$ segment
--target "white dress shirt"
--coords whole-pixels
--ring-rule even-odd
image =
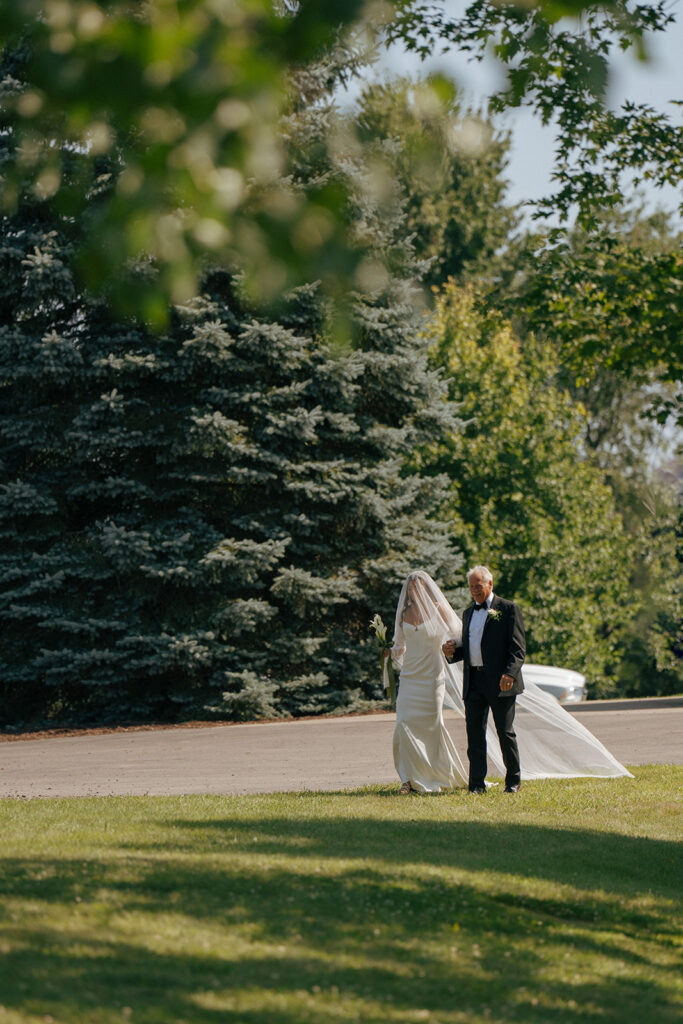
[[[481,649],[481,643],[483,632],[494,595],[492,591],[488,596],[485,602],[485,607],[478,610],[473,610],[470,618],[469,629],[469,659],[471,667],[483,667],[483,659]]]

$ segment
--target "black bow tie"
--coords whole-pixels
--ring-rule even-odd
[[[476,602],[473,609],[477,611],[482,610],[487,610],[487,606],[484,602],[484,604],[476,604]]]

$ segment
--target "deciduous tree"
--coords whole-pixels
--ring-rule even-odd
[[[417,255],[430,262],[424,278],[427,287],[443,285],[448,278],[495,281],[509,262],[520,215],[506,197],[508,184],[505,175],[509,145],[509,137],[496,131],[488,119],[462,107],[452,83],[436,76],[420,81],[400,80],[368,86],[359,98],[357,119],[362,139],[390,139],[395,145],[389,150],[390,172],[401,184],[405,197],[407,226],[413,235]]]
[[[435,314],[429,326],[434,364],[444,368],[450,380],[449,395],[465,425],[450,435],[448,442],[425,449],[422,462],[448,474],[452,482],[448,507],[454,538],[470,562],[490,564],[501,593],[521,602],[528,631],[529,659],[576,669],[587,674],[593,695],[609,692],[618,655],[617,637],[623,618],[629,575],[623,559],[624,532],[621,520],[601,473],[581,456],[583,419],[580,409],[553,383],[556,367],[553,350],[529,338],[523,347],[508,322],[495,311],[484,311],[477,303],[474,290],[449,283],[438,296]],[[639,610],[630,600],[628,616]]]

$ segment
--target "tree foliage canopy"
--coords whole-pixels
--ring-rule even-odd
[[[626,102],[618,113],[610,109],[606,101],[612,50],[634,48],[640,59],[647,59],[647,34],[664,31],[675,18],[667,2],[640,3],[635,0],[613,0],[609,3],[580,0],[543,0],[539,3],[498,3],[482,0],[466,3],[460,17],[451,16],[448,4],[422,0],[402,0],[398,15],[388,28],[389,39],[399,39],[424,57],[431,55],[437,46],[460,49],[480,61],[491,46],[506,74],[506,84],[490,98],[492,112],[528,105],[546,123],[556,127],[555,192],[537,205],[536,216],[558,215],[566,221],[575,210],[583,227],[596,226],[601,210],[621,204],[625,179],[636,185],[646,180],[657,186],[680,186],[683,169],[683,127],[649,105]]]
[[[535,252],[521,290],[510,299],[510,305],[523,315],[529,328],[553,339],[562,360],[579,387],[586,387],[594,378],[603,378],[606,370],[616,378],[628,381],[631,389],[655,381],[674,386],[683,378],[683,252],[670,247],[655,249],[607,228],[590,232],[574,232]],[[674,414],[683,422],[680,395],[670,388],[650,392],[651,413],[662,423]]]
[[[60,0],[3,4],[8,30],[2,55],[4,114],[0,145],[4,182],[0,255],[0,617],[3,621],[2,680],[5,722],[27,718],[174,718],[207,711],[235,718],[364,707],[379,697],[367,621],[375,611],[389,618],[399,579],[420,564],[451,588],[461,569],[461,555],[491,562],[503,589],[525,605],[534,655],[579,668],[607,690],[611,678],[637,680],[624,669],[623,651],[672,688],[680,677],[680,645],[673,623],[681,592],[646,618],[647,600],[680,554],[673,508],[665,503],[656,524],[625,530],[615,493],[587,450],[586,417],[575,397],[602,373],[670,382],[680,370],[680,260],[675,246],[652,246],[614,231],[588,229],[590,202],[611,204],[616,178],[594,185],[569,165],[565,184],[584,212],[573,236],[550,235],[511,289],[509,243],[516,219],[504,200],[505,141],[460,110],[447,80],[366,90],[356,123],[335,111],[331,91],[366,58],[364,46],[338,30],[360,12],[357,4],[299,5],[284,18],[262,0],[156,0],[146,5]],[[416,47],[442,39],[478,53],[495,35],[511,81],[498,106],[528,100],[569,127],[572,103],[582,104],[593,136],[577,140],[592,162],[607,147],[622,168],[630,158],[601,101],[609,50],[602,31],[627,41],[666,23],[663,8],[618,1],[606,8],[580,2],[584,28],[564,37],[565,4],[518,7],[474,2],[457,24],[444,17],[445,5],[398,4],[366,9]],[[674,175],[676,133],[641,118],[637,125],[646,158]],[[422,335],[418,278],[426,272],[437,289],[436,312]],[[499,273],[494,301],[513,297],[515,321],[462,283],[472,278],[487,286]],[[146,321],[121,315],[111,301],[117,294],[144,293]],[[344,337],[336,329],[330,294],[345,297]],[[254,305],[254,296],[280,295],[278,309]],[[467,151],[475,130],[489,145]],[[106,280],[105,302],[88,288]],[[622,557],[627,536],[639,559]]]
[[[80,244],[80,276],[94,289],[106,286],[121,304],[141,293],[146,318],[163,323],[168,304],[193,294],[206,257],[243,270],[252,293],[268,299],[317,274],[330,294],[347,294],[362,256],[346,231],[344,190],[324,180],[303,192],[288,180],[290,169],[280,127],[292,99],[291,71],[342,41],[348,57],[334,72],[344,74],[366,56],[368,38],[396,40],[426,55],[437,46],[458,49],[480,60],[490,43],[507,71],[508,85],[492,98],[492,110],[530,103],[545,121],[556,118],[559,130],[553,210],[566,214],[576,202],[583,222],[590,223],[597,206],[614,203],[625,168],[659,183],[680,181],[681,131],[651,109],[629,106],[615,115],[603,103],[611,47],[636,45],[642,52],[645,32],[665,30],[670,18],[664,4],[614,0],[608,5],[587,0],[526,0],[519,4],[474,0],[454,19],[446,2],[335,0],[278,5],[269,0],[98,0],[0,0],[0,46],[22,64],[20,74],[5,66],[3,124],[18,133],[22,142],[4,166],[3,208],[9,215],[25,192],[57,200],[66,216],[89,217],[91,228]],[[83,188],[69,188],[69,152],[87,156],[84,171],[98,192],[98,204],[85,203]],[[155,271],[133,283],[120,277],[129,260],[151,258]],[[339,142],[332,134],[318,143],[333,150]]]
[[[0,42],[20,66],[18,74],[6,73],[4,118],[21,138],[13,159],[5,164],[4,210],[9,214],[27,190],[40,198],[56,198],[64,215],[89,218],[90,227],[81,244],[80,273],[95,288],[120,275],[128,260],[146,256],[154,259],[156,274],[145,287],[147,317],[162,320],[168,301],[181,301],[194,293],[202,259],[208,256],[242,268],[254,289],[268,298],[295,280],[306,279],[323,244],[334,247],[342,274],[352,248],[343,239],[344,191],[324,184],[304,194],[286,186],[287,160],[278,124],[290,101],[290,68],[319,56],[360,12],[361,0],[331,0],[323,5],[305,2],[286,14],[269,0],[156,0],[143,4],[121,0],[0,0]],[[83,173],[98,181],[99,201],[93,207],[82,188],[68,188],[70,150],[81,152]],[[117,298],[132,285],[128,280],[120,287]]]
[[[361,140],[383,139],[395,143],[389,151],[389,172],[403,189],[407,226],[413,235],[417,255],[428,263],[424,278],[427,287],[442,285],[448,278],[494,280],[507,263],[519,223],[518,213],[506,199],[507,183],[505,177],[509,140],[484,117],[461,107],[456,88],[448,80],[435,76],[417,82],[405,79],[366,86],[359,100],[356,116]]]
[[[24,201],[13,218],[4,218],[0,259],[0,434],[2,457],[0,492],[0,614],[3,625],[1,712],[5,725],[32,721],[172,719],[211,713],[238,718],[348,710],[380,699],[376,652],[367,624],[376,611],[389,618],[398,583],[415,565],[424,565],[447,584],[461,564],[438,515],[446,481],[406,470],[406,459],[417,446],[455,426],[439,373],[427,365],[426,344],[417,341],[416,267],[398,195],[367,199],[365,155],[324,162],[314,140],[329,127],[330,113],[322,103],[307,105],[288,119],[288,140],[299,183],[315,188],[321,174],[340,182],[349,198],[346,213],[363,243],[365,286],[354,293],[350,327],[356,344],[340,350],[331,337],[326,302],[315,282],[290,293],[275,319],[257,314],[246,300],[239,277],[216,266],[205,274],[202,296],[173,310],[169,328],[155,336],[142,323],[118,319],[80,290],[73,269],[78,229],[44,202]],[[375,254],[391,254],[389,274]]]
[[[443,443],[423,450],[422,460],[450,478],[451,488],[447,506],[453,535],[469,560],[490,565],[501,593],[514,595],[523,608],[528,631],[529,659],[574,668],[588,675],[593,693],[609,692],[609,678],[618,659],[618,639],[629,582],[629,568],[621,556],[625,537],[619,513],[601,472],[580,457],[583,415],[567,393],[555,385],[557,362],[552,348],[527,338],[524,346],[503,316],[480,308],[473,287],[463,288],[450,281],[438,295],[436,309],[428,328],[434,364],[443,367],[449,378],[449,395],[464,424]]]

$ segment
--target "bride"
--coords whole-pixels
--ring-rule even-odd
[[[410,575],[403,585],[397,609],[391,657],[400,669],[400,682],[396,705],[396,724],[393,741],[394,762],[402,783],[401,793],[408,793],[412,789],[422,792],[438,792],[442,789],[467,788],[468,776],[444,724],[442,712],[445,694],[447,666],[440,647],[446,637],[456,635],[459,619],[427,573],[419,571]]]
[[[439,792],[444,789],[467,788],[469,777],[443,721],[443,707],[452,708],[464,717],[462,690],[462,668],[457,664],[447,664],[440,646],[448,638],[462,638],[462,623],[433,579],[421,569],[409,574],[402,587],[396,611],[393,647],[389,653],[400,673],[393,744],[394,762],[402,784],[400,792]],[[614,777],[631,775],[592,734],[559,705],[554,697],[527,681],[524,692],[517,695],[515,726],[520,755],[522,779],[552,778],[585,776]],[[495,729],[490,719],[487,728],[488,756],[496,775],[505,775],[505,770]]]

